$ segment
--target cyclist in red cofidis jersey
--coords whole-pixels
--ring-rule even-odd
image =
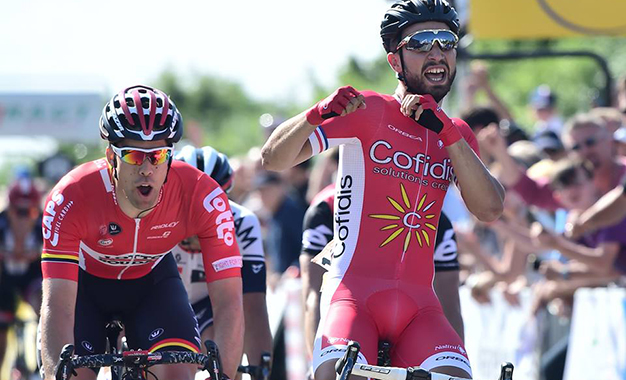
[[[307,110],[281,124],[269,138],[262,150],[262,164],[268,170],[282,170],[295,165],[333,146],[341,146],[334,204],[334,245],[330,269],[323,285],[319,324],[314,347],[313,367],[316,380],[334,379],[334,364],[350,340],[358,341],[362,348],[359,361],[376,364],[378,341],[390,341],[392,365],[403,367],[418,365],[426,369],[454,376],[471,377],[471,369],[462,341],[445,318],[433,289],[433,249],[443,200],[451,181],[458,185],[467,208],[481,221],[494,221],[503,211],[504,189],[485,167],[479,158],[476,140],[465,122],[448,116],[441,107],[441,102],[450,89],[456,72],[456,49],[460,27],[456,11],[444,0],[403,0],[396,3],[386,12],[381,25],[381,35],[389,64],[398,77],[398,87],[394,94],[388,95],[342,87]]]
[[[182,162],[172,162],[173,144],[181,138],[183,131],[182,117],[171,99],[160,90],[144,86],[133,86],[120,91],[105,105],[100,121],[100,135],[109,142],[105,158],[83,164],[64,176],[51,192],[46,200],[42,224],[44,240],[42,258],[43,285],[42,328],[42,360],[46,379],[52,379],[61,348],[72,342],[78,355],[105,353],[105,324],[115,317],[123,322],[129,347],[151,351],[176,350],[200,351],[200,342],[197,323],[174,259],[169,253],[181,240],[197,235],[202,251],[208,289],[214,311],[215,342],[219,345],[226,375],[234,377],[241,357],[243,340],[243,322],[241,269],[242,261],[234,234],[233,216],[226,195],[220,186],[206,174]],[[196,369],[194,365],[155,366],[153,371],[158,378],[193,379]],[[87,369],[78,369],[78,379],[95,379],[97,374]]]

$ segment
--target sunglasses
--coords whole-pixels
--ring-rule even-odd
[[[458,36],[452,31],[445,29],[435,29],[433,30],[422,30],[407,36],[398,43],[396,50],[397,51],[406,46],[406,49],[410,51],[427,52],[431,50],[435,42],[437,41],[442,51],[448,51],[457,47],[458,43]]]
[[[583,145],[587,147],[593,147],[598,141],[598,139],[594,137],[590,137],[580,143],[577,143],[572,146],[572,150],[575,151],[582,149]]]
[[[113,152],[124,162],[133,165],[142,165],[146,158],[149,160],[152,165],[159,165],[164,163],[169,160],[172,155],[173,147],[162,147],[149,149],[135,148],[122,148],[111,145]]]

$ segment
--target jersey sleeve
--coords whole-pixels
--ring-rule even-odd
[[[453,118],[454,123],[457,127],[462,136],[479,158],[480,156],[479,145],[476,137],[473,132],[469,126],[466,122],[462,120],[457,118]]]
[[[382,117],[383,111],[382,101],[378,95],[370,91],[361,92],[364,95],[367,108],[363,109],[359,109],[343,117],[340,116],[328,119],[318,126],[309,137],[308,141],[312,149],[312,157],[324,151],[333,147],[346,144],[354,143],[366,137],[368,130],[367,126],[372,124],[372,121],[377,121]]]
[[[303,224],[302,245],[302,254],[314,256],[321,252],[326,245],[333,239],[333,216],[330,207],[326,202],[322,201],[310,206],[306,211]]]
[[[434,252],[434,264],[436,272],[459,270],[458,253],[456,237],[451,223],[447,216],[442,213],[439,221]]]
[[[235,214],[235,225],[237,241],[243,260],[242,273],[243,293],[254,293],[256,292],[265,293],[266,289],[266,269],[264,249],[262,243],[260,222],[256,215],[244,207],[231,202],[232,209]]]
[[[57,278],[78,281],[78,275],[81,226],[86,226],[86,221],[81,220],[83,215],[79,212],[80,192],[78,184],[72,182],[70,178],[66,177],[52,190],[45,201],[42,222],[43,245],[42,252],[42,272],[43,278]]]
[[[191,199],[191,218],[190,225],[195,227],[195,231],[192,231],[191,235],[197,235],[201,246],[207,283],[226,278],[241,276],[242,259],[236,240],[234,218],[226,195],[219,185],[208,176],[203,174],[198,179],[197,185]]]

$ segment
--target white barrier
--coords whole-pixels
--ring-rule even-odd
[[[584,288],[578,290],[575,295],[571,329],[568,351],[564,376],[564,380],[592,379],[615,380],[626,380],[626,288],[598,288],[590,289]]]
[[[514,378],[520,380],[535,380],[539,378],[540,343],[538,337],[537,320],[529,314],[532,297],[529,288],[522,292],[519,298],[520,306],[511,306],[503,297],[501,292],[493,290],[490,294],[491,304],[479,304],[471,296],[469,287],[460,287],[461,308],[464,321],[465,333],[465,346],[468,353],[474,379],[493,379],[497,377],[500,369],[500,364],[505,361],[512,362],[515,366]]]

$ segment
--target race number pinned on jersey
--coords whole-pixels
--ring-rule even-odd
[[[333,257],[333,250],[335,246],[334,238],[333,240],[329,241],[322,251],[310,260],[312,262],[320,266],[327,271],[330,269],[332,257]]]

